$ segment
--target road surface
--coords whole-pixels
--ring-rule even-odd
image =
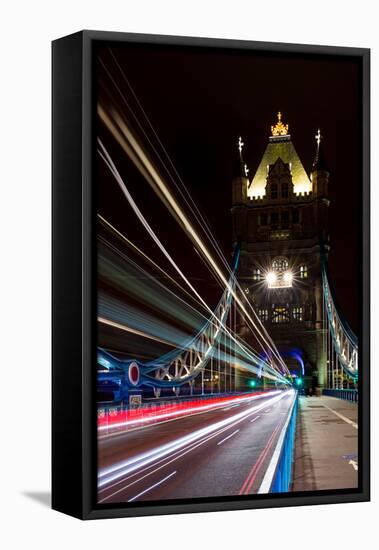
[[[294,399],[294,390],[288,390],[241,399],[232,404],[224,405],[219,408],[164,421],[149,426],[139,427],[128,432],[100,435],[98,448],[99,470],[98,485],[98,503],[117,503],[188,498],[257,494],[269,464],[272,459],[277,441],[286,421]]]

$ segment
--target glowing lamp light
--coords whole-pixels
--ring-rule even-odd
[[[284,282],[287,284],[291,285],[293,280],[293,275],[290,271],[286,271],[283,275]]]
[[[303,382],[302,378],[298,377],[295,379],[295,383],[297,386],[301,386]]]
[[[248,381],[249,386],[253,388],[256,387],[256,381],[254,380],[249,380],[249,383]]]
[[[275,272],[271,271],[266,274],[266,281],[269,286],[274,285],[277,280],[277,276]]]

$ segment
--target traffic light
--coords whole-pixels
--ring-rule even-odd
[[[252,379],[248,381],[248,385],[252,388],[255,388],[257,384],[256,380]]]
[[[303,379],[300,377],[296,377],[295,379],[295,383],[299,388],[303,383]]]

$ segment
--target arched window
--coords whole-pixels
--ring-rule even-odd
[[[281,197],[284,198],[288,198],[289,194],[289,189],[288,182],[285,182],[281,184]]]
[[[274,230],[278,229],[279,227],[279,213],[277,212],[273,212],[270,217],[271,229]]]
[[[281,216],[281,228],[284,229],[288,229],[289,227],[289,212],[287,211],[282,211]]]
[[[276,289],[283,288],[288,288],[292,287],[293,281],[293,274],[289,266],[289,260],[285,257],[277,257],[272,260],[271,268],[265,275],[265,277],[268,288]]]
[[[288,269],[289,265],[288,259],[284,257],[278,257],[273,260],[272,265],[273,270],[277,272],[282,272]]]
[[[272,183],[271,186],[271,199],[275,199],[274,200],[278,198],[278,187],[276,183]]]

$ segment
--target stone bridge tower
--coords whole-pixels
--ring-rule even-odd
[[[261,161],[251,180],[248,176],[248,170],[243,158],[243,144],[240,137],[232,185],[233,240],[240,243],[241,257],[238,278],[241,285],[261,321],[272,338],[287,364],[291,372],[304,377],[305,386],[323,388],[326,383],[326,362],[321,269],[321,248],[328,245],[327,215],[329,203],[328,192],[329,173],[325,165],[320,132],[316,136],[316,154],[309,176],[304,168],[294,147],[288,128],[279,111],[277,123],[271,127],[271,134]],[[244,332],[244,323],[241,319],[239,331]]]

